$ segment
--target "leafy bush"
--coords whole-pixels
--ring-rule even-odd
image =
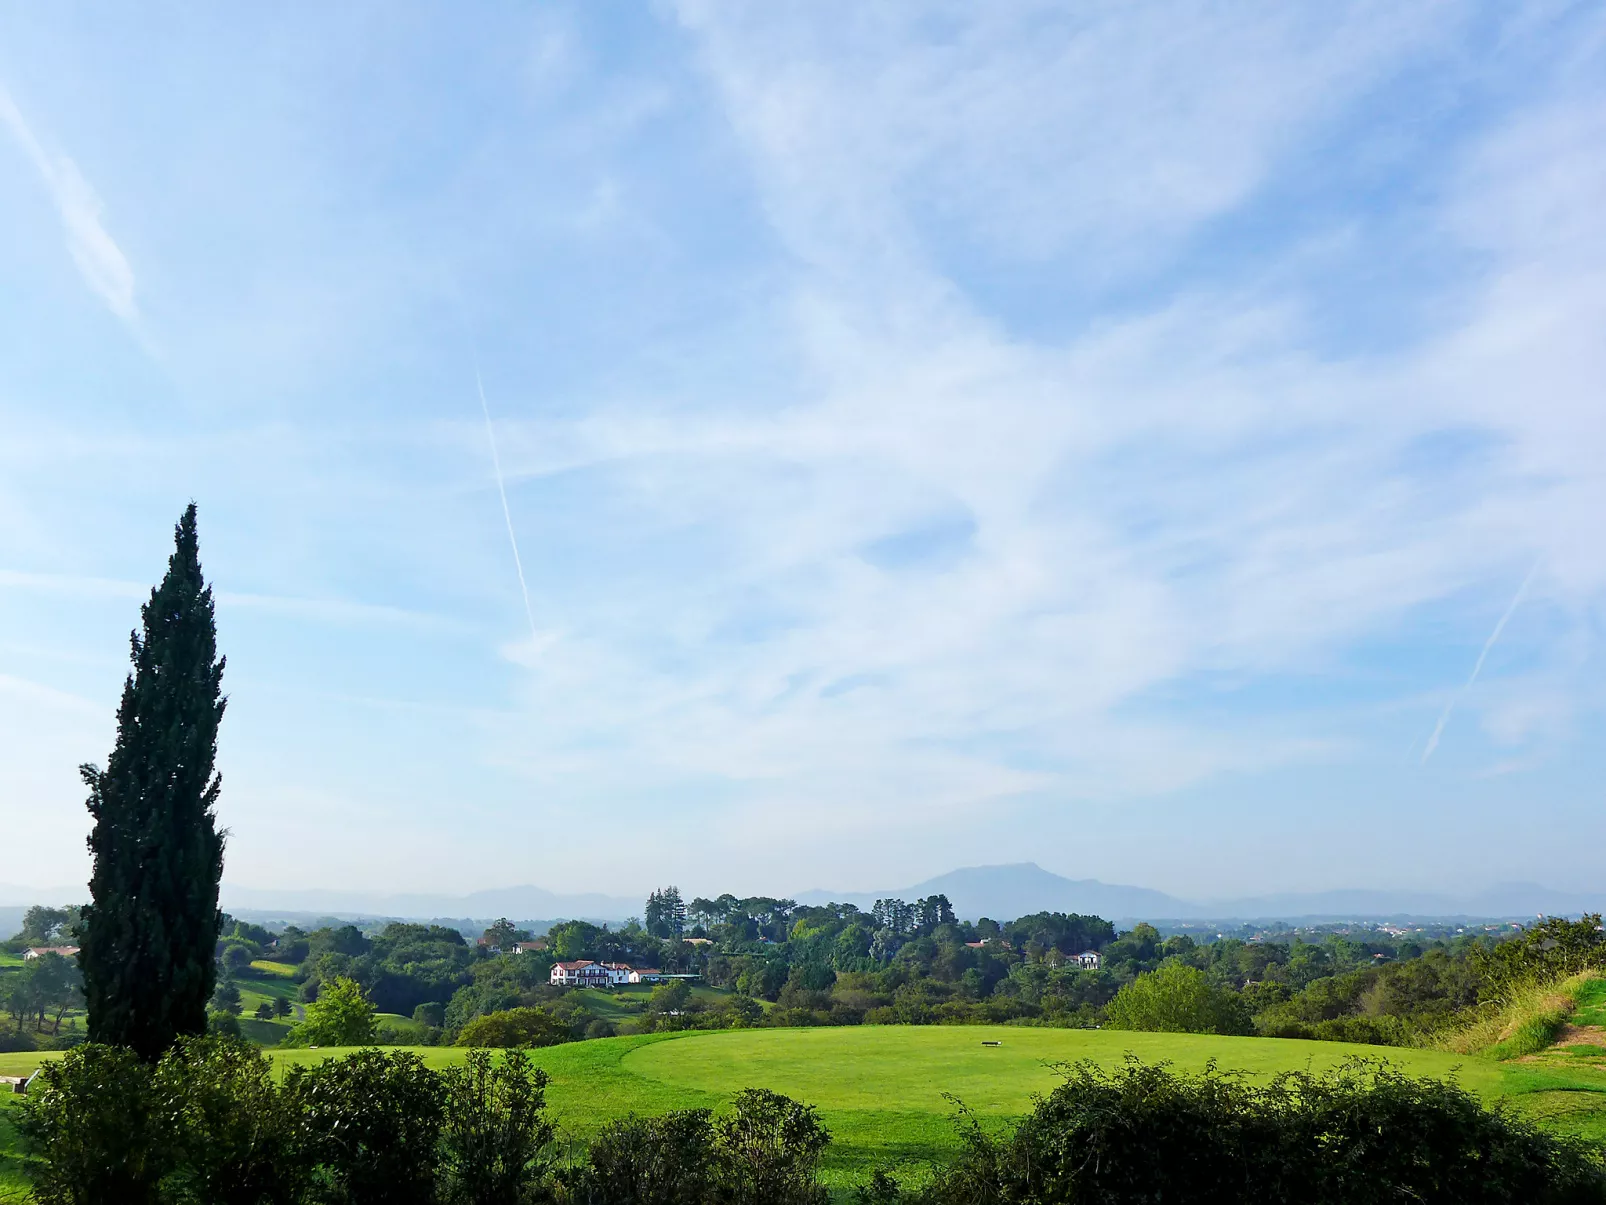
[[[1252,1201],[1260,1205],[1366,1205],[1410,1200],[1428,1205],[1581,1205],[1606,1202],[1606,1179],[1598,1152],[1538,1132],[1500,1112],[1490,1112],[1456,1084],[1414,1080],[1381,1063],[1356,1060],[1327,1074],[1290,1073],[1259,1087],[1213,1068],[1191,1076],[1132,1060],[1110,1072],[1086,1062],[1066,1069],[1066,1080],[1011,1132],[996,1139],[966,1118],[961,1158],[915,1199],[927,1205],[1108,1205],[1163,1201],[1173,1205]]]
[[[470,1020],[460,1032],[454,1044],[461,1046],[508,1048],[549,1046],[572,1040],[571,1028],[544,1008],[522,1007],[490,1013]]]
[[[521,1205],[534,1200],[551,1167],[549,1151],[555,1132],[544,1111],[547,1076],[521,1051],[508,1051],[496,1062],[483,1050],[470,1051],[464,1065],[446,1070],[442,1076],[444,1090],[443,1163],[444,1198],[448,1205]]]
[[[1213,986],[1198,969],[1179,962],[1171,962],[1123,987],[1107,1007],[1106,1024],[1108,1028],[1127,1030],[1221,1034],[1246,1034],[1254,1031],[1246,1008],[1237,993]]]
[[[151,1070],[130,1049],[88,1043],[45,1065],[23,1104],[19,1127],[27,1149],[41,1160],[32,1166],[35,1199],[42,1205],[154,1205],[159,1201],[158,1186],[174,1161],[173,1145],[151,1090]]]
[[[1554,916],[1529,929],[1518,939],[1499,943],[1489,949],[1475,952],[1472,959],[1473,967],[1483,984],[1480,994],[1486,1000],[1508,1001],[1523,989],[1535,983],[1564,979],[1589,970],[1606,969],[1606,932],[1601,929],[1601,913],[1583,915],[1577,922]]]
[[[586,1162],[560,1176],[561,1199],[572,1205],[824,1205],[829,1196],[817,1179],[819,1158],[831,1139],[812,1108],[770,1091],[752,1089],[736,1094],[730,1114],[716,1119],[708,1110],[686,1110],[648,1118],[632,1117],[610,1124],[591,1144]]]
[[[439,1078],[415,1054],[368,1049],[313,1065],[292,1067],[284,1089],[299,1111],[299,1148],[312,1170],[315,1200],[333,1205],[431,1205],[435,1200],[435,1183],[442,1112]]]
[[[675,1111],[656,1117],[630,1117],[610,1123],[591,1143],[586,1162],[562,1175],[563,1199],[573,1205],[701,1205],[710,1199],[715,1162],[713,1121],[708,1109]]]
[[[748,1089],[735,1094],[731,1113],[715,1120],[715,1143],[719,1157],[716,1165],[721,1183],[717,1199],[730,1205],[823,1205],[829,1196],[816,1180],[819,1160],[831,1138],[814,1109],[782,1095],[762,1089]]]
[[[174,1129],[174,1169],[164,1185],[164,1200],[179,1205],[292,1205],[300,1200],[304,1180],[295,1151],[295,1118],[273,1077],[269,1061],[259,1049],[235,1038],[184,1038],[162,1058],[155,1071],[152,1091],[163,1122]]]
[[[348,978],[337,978],[317,991],[315,1000],[307,1004],[305,1019],[291,1031],[287,1043],[300,1046],[360,1046],[374,1042],[377,1026],[377,1010],[356,982]]]

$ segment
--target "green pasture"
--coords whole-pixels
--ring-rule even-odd
[[[1501,1101],[1541,1124],[1606,1141],[1606,1071],[1591,1066],[1510,1062],[1432,1051],[1292,1040],[1032,1028],[862,1026],[856,1027],[644,1035],[582,1042],[532,1052],[551,1078],[549,1108],[569,1140],[584,1139],[614,1117],[692,1107],[719,1108],[741,1087],[767,1087],[817,1106],[835,1139],[827,1161],[827,1179],[839,1188],[858,1182],[877,1164],[922,1165],[954,1148],[952,1093],[985,1122],[1002,1123],[1029,1110],[1033,1099],[1059,1082],[1055,1065],[1084,1058],[1113,1066],[1127,1054],[1196,1071],[1210,1061],[1261,1078],[1286,1070],[1323,1070],[1356,1055],[1388,1059],[1412,1075],[1455,1079],[1491,1103]],[[332,1050],[274,1050],[268,1054],[281,1067],[344,1053]],[[464,1058],[462,1048],[414,1048],[430,1066],[443,1067]],[[0,1055],[0,1075],[26,1072],[48,1055]]]
[[[0,968],[19,967],[23,965],[23,960],[21,956],[0,950]]]
[[[254,960],[249,964],[252,970],[261,974],[290,979],[295,973],[296,967],[287,964],[268,960]]]
[[[586,1008],[600,1018],[619,1024],[640,1016],[655,989],[655,984],[620,985],[611,989],[577,988],[572,993],[574,999],[584,1004]],[[713,1006],[733,994],[729,989],[716,988],[696,983],[691,990],[692,998]],[[773,1007],[768,1001],[760,1001],[761,1007],[767,1009]]]

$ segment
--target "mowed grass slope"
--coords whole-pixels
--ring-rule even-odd
[[[1555,1128],[1606,1138],[1606,1074],[1595,1069],[1536,1066],[1444,1052],[1272,1039],[1027,1028],[866,1026],[862,1027],[648,1035],[581,1042],[532,1052],[551,1077],[549,1108],[570,1141],[585,1139],[615,1117],[696,1107],[719,1108],[742,1087],[767,1087],[817,1106],[835,1139],[826,1163],[827,1180],[839,1188],[859,1182],[876,1165],[919,1164],[942,1157],[955,1146],[950,1092],[986,1122],[1000,1125],[1029,1111],[1034,1095],[1050,1091],[1060,1079],[1054,1065],[1085,1058],[1112,1067],[1127,1055],[1198,1071],[1210,1061],[1263,1078],[1284,1070],[1324,1070],[1355,1056],[1387,1058],[1411,1075],[1456,1079],[1490,1103],[1501,1100]],[[415,1048],[428,1064],[438,1067],[459,1062],[466,1052],[455,1048]],[[270,1051],[280,1066],[316,1061],[341,1051]],[[0,1075],[32,1067],[41,1056],[0,1055]]]

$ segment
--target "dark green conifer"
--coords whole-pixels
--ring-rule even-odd
[[[91,764],[81,767],[94,827],[88,843],[94,859],[90,906],[84,910],[79,932],[90,1039],[130,1047],[148,1061],[159,1056],[178,1035],[204,1033],[215,980],[215,948],[222,920],[217,905],[225,836],[216,827],[214,808],[221,784],[214,770],[217,730],[226,702],[220,691],[224,660],[217,658],[213,601],[199,564],[195,505],[191,503],[176,528],[176,547],[164,578],[142,610],[143,632],[131,635],[133,666],[118,710],[116,743],[104,772]]]

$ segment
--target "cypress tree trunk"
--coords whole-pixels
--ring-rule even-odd
[[[192,502],[176,528],[176,545],[166,575],[142,610],[143,632],[131,635],[133,671],[126,682],[117,717],[117,740],[104,773],[91,764],[81,767],[94,827],[88,842],[94,861],[90,897],[79,927],[90,1040],[132,1047],[143,1059],[154,1060],[181,1034],[204,1032],[215,979],[215,950],[221,919],[217,906],[224,840],[214,820],[221,779],[213,772],[217,729],[225,707],[220,685],[225,662],[217,658],[213,603],[199,564],[195,507]]]

